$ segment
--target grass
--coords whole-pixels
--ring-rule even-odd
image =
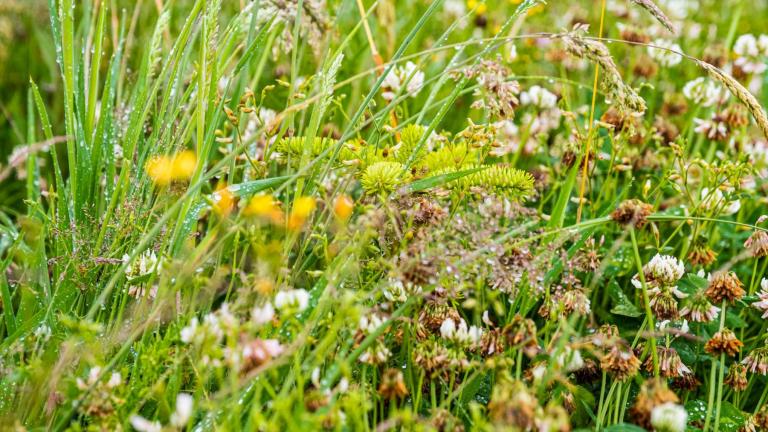
[[[768,310],[768,232],[763,215],[768,172],[765,69],[768,62],[768,35],[761,35],[765,1],[593,1],[201,0],[122,1],[118,0],[0,0],[0,139],[0,337],[0,425],[8,430],[314,430],[727,431],[768,429],[768,340],[763,316]]]

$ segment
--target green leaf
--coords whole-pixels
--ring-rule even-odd
[[[639,317],[643,315],[643,313],[639,308],[635,306],[623,292],[618,285],[615,280],[612,280],[609,285],[609,292],[611,297],[614,301],[615,306],[609,311],[614,314],[631,317]]]

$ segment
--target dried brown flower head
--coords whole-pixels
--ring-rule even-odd
[[[540,407],[537,398],[529,392],[528,387],[524,382],[508,378],[504,378],[498,382],[494,387],[488,407],[489,415],[492,421],[499,426],[505,426],[519,430],[532,430],[535,425],[536,410]]]
[[[647,222],[647,217],[652,213],[653,209],[651,205],[636,199],[632,199],[623,201],[611,215],[611,219],[622,225],[633,225],[637,228],[642,228]]]
[[[728,373],[724,379],[724,383],[732,388],[736,392],[741,392],[745,390],[748,384],[748,380],[746,376],[747,368],[742,364],[736,363],[731,365],[729,369]]]
[[[673,378],[684,376],[693,373],[682,361],[677,352],[674,348],[669,348],[662,346],[657,346],[657,351],[659,366],[659,371],[662,377]],[[644,366],[646,371],[653,372],[654,368],[653,364],[653,360],[650,355],[646,360]]]
[[[531,357],[539,353],[540,349],[537,338],[537,329],[535,323],[530,319],[524,318],[519,315],[515,315],[510,323],[503,328],[502,332],[506,339],[507,346],[514,348],[522,348],[526,355]]]
[[[738,354],[743,346],[743,344],[730,329],[726,328],[715,333],[709,341],[707,341],[704,348],[707,353],[714,355],[725,354],[732,357]]]
[[[381,377],[381,382],[378,389],[379,394],[385,399],[399,399],[408,395],[408,390],[405,384],[402,371],[392,368],[388,368]]]
[[[609,350],[607,354],[602,357],[600,365],[602,369],[610,374],[616,381],[625,381],[635,376],[640,368],[640,361],[630,349],[621,347],[621,344],[617,344]]]
[[[692,249],[688,256],[688,259],[693,266],[700,265],[706,267],[713,263],[716,260],[717,254],[707,245],[696,244]]]
[[[768,346],[764,346],[752,350],[744,359],[742,363],[749,372],[764,375],[768,375]]]
[[[757,258],[762,257],[768,256],[768,233],[760,229],[756,229],[749,238],[745,241],[744,245],[750,252],[752,256]]]
[[[723,271],[712,274],[710,282],[705,294],[713,304],[719,304],[725,301],[732,303],[745,295],[742,283],[734,272],[728,271]]]

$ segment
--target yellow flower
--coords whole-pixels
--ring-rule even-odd
[[[301,228],[314,210],[316,206],[315,198],[309,197],[300,197],[295,200],[291,214],[288,220],[288,228],[292,230],[297,230]]]
[[[334,203],[334,213],[338,219],[343,220],[347,220],[351,215],[354,209],[354,202],[348,195],[342,195],[337,197]]]
[[[196,167],[197,161],[196,156],[193,151],[186,150],[172,157],[166,156],[157,156],[151,159],[146,163],[145,168],[148,174],[155,183],[162,186],[167,185],[174,181],[190,179]]]
[[[220,183],[217,189],[213,196],[214,198],[214,205],[213,207],[216,212],[221,215],[226,216],[230,214],[234,208],[235,200],[235,196],[229,189],[226,185],[226,183]]]
[[[169,184],[173,180],[172,175],[172,166],[171,159],[164,156],[156,157],[148,161],[145,168],[148,174],[155,183],[162,186]]]
[[[267,218],[276,224],[281,222],[283,217],[282,211],[278,206],[276,201],[272,195],[262,194],[253,197],[245,208],[243,213],[248,216],[255,216]]]
[[[172,175],[175,180],[189,179],[193,174],[197,164],[196,154],[193,151],[185,150],[174,157],[172,161]]]

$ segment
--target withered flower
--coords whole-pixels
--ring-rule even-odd
[[[385,399],[399,399],[408,395],[408,390],[404,382],[404,378],[401,370],[390,368],[383,373],[378,390],[379,394]]]
[[[743,344],[730,329],[725,328],[715,333],[709,341],[707,341],[704,348],[707,353],[714,355],[725,354],[732,357],[739,353]]]
[[[719,304],[725,301],[732,303],[736,300],[742,298],[745,294],[742,283],[734,272],[726,271],[722,271],[713,274],[708,287],[705,292],[705,294],[713,304]]]
[[[737,363],[734,363],[729,369],[728,373],[724,379],[724,383],[732,388],[736,392],[740,392],[745,390],[748,384],[748,381],[746,375],[747,369],[745,365]]]
[[[601,360],[600,365],[602,369],[610,374],[616,381],[625,381],[635,376],[640,368],[640,361],[635,355],[633,351],[627,348],[621,347],[622,344],[615,344]]]
[[[652,212],[653,208],[651,205],[636,199],[631,199],[622,202],[618,207],[611,215],[611,219],[624,226],[632,224],[637,228],[641,228],[647,223],[647,218]]]

